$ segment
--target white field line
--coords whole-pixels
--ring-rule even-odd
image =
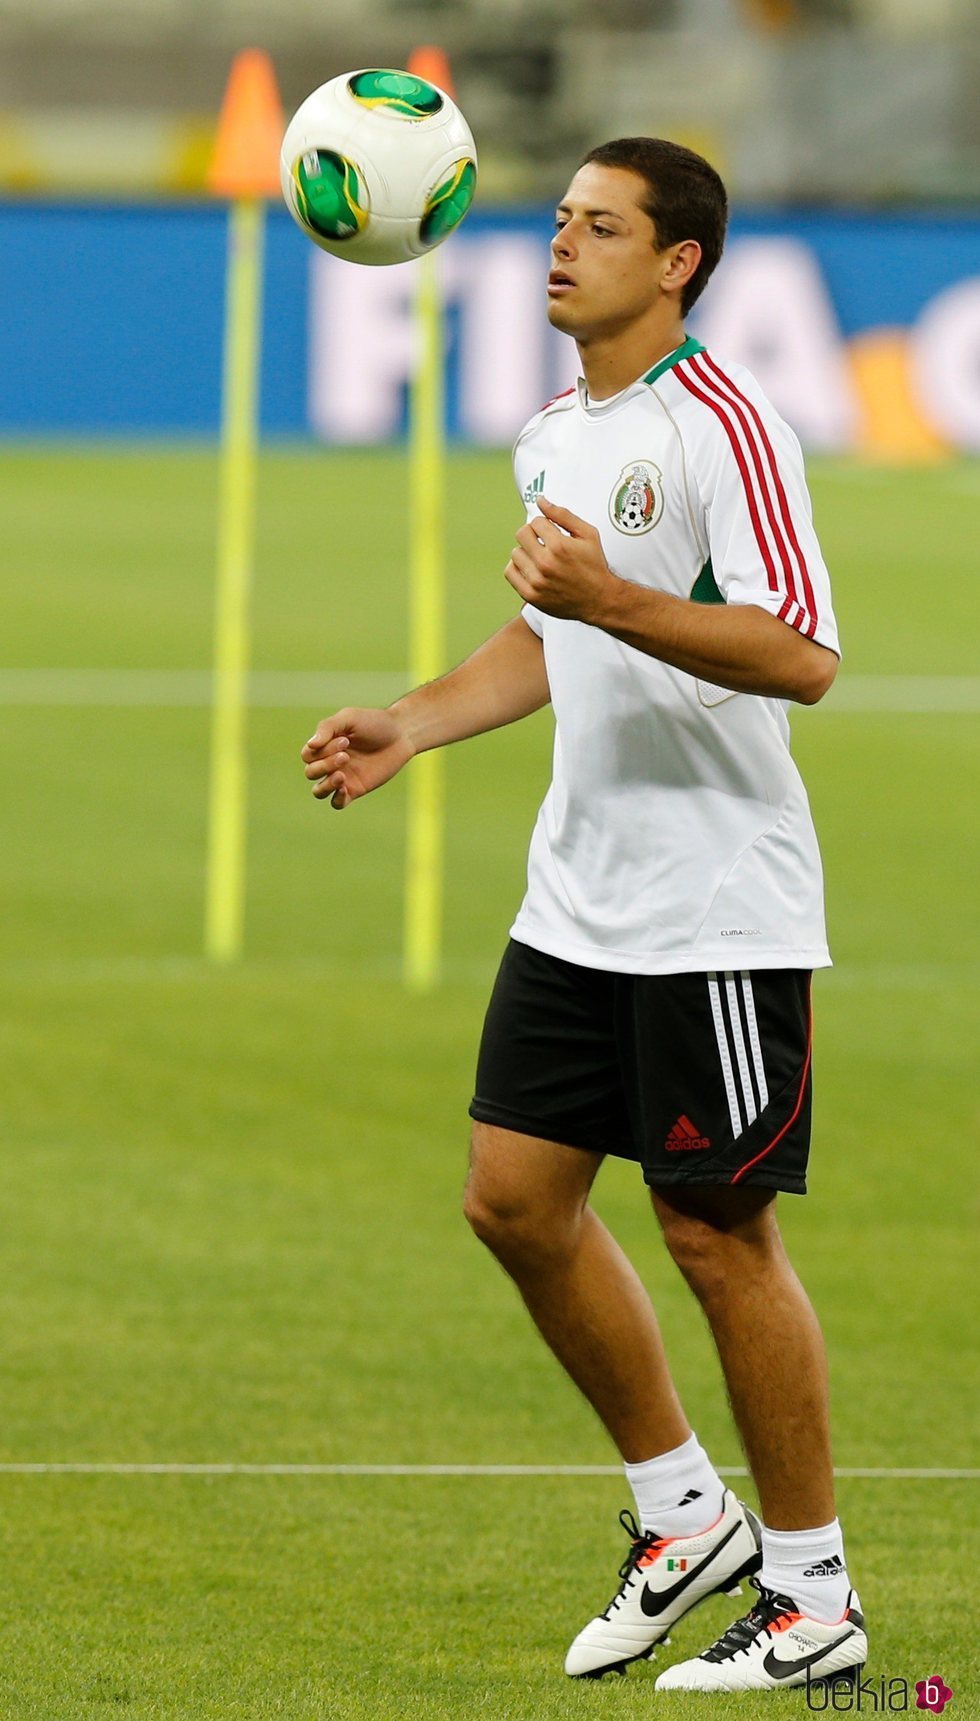
[[[844,672],[826,697],[826,707],[829,711],[870,713],[877,712],[904,714],[954,713],[975,713],[980,711],[980,676],[895,676],[889,675],[849,676]]]
[[[0,1475],[144,1475],[330,1477],[349,1476],[377,1477],[388,1476],[417,1477],[622,1477],[621,1465],[354,1464],[222,1463],[100,1463],[96,1462],[32,1463],[0,1462]],[[834,1473],[838,1479],[931,1480],[980,1480],[980,1469],[944,1467],[836,1467]],[[749,1473],[746,1467],[719,1466],[720,1476],[747,1477]]]
[[[206,709],[212,701],[212,675],[206,670],[0,668],[0,706]],[[845,671],[826,699],[830,711],[911,714],[980,712],[980,675],[848,675]],[[249,703],[256,709],[304,708],[320,713],[332,706],[392,700],[409,686],[408,672],[358,669],[322,671],[258,670],[249,677]]]
[[[208,708],[212,701],[213,679],[209,670],[170,670],[13,668],[0,670],[0,704],[11,706],[66,706],[178,708]],[[322,707],[325,701],[340,704],[394,699],[409,686],[407,671],[334,670],[330,671],[254,671],[249,678],[249,704],[256,708]]]

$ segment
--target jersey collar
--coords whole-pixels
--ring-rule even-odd
[[[653,384],[667,371],[683,360],[704,350],[704,346],[692,337],[687,337],[684,342],[656,364],[641,380],[646,384]]]
[[[590,418],[602,416],[617,410],[644,385],[652,385],[663,375],[681,361],[704,350],[704,346],[692,337],[687,337],[684,342],[663,358],[648,372],[614,396],[602,401],[593,401],[589,398],[584,378],[579,377],[577,381],[577,392],[579,404]]]

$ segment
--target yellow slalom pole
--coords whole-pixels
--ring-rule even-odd
[[[261,298],[265,205],[260,197],[244,196],[233,199],[229,211],[229,257],[226,308],[218,543],[205,932],[205,955],[216,963],[237,961],[243,949],[246,828],[246,723],[249,656],[249,604],[254,544]]]
[[[429,252],[417,264],[415,310],[417,361],[410,399],[410,670],[412,686],[430,681],[443,672],[446,658],[443,546],[444,416],[444,373],[441,294],[435,255]],[[445,770],[441,749],[419,755],[408,772],[408,815],[403,973],[406,985],[417,994],[431,990],[439,979],[441,956],[444,837]]]

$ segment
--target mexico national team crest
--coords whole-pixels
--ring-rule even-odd
[[[631,536],[644,534],[657,524],[663,512],[664,500],[661,469],[647,461],[635,461],[628,464],[621,473],[611,494],[609,508],[611,520],[618,530]]]

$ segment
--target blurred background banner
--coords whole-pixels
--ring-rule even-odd
[[[892,459],[930,459],[980,447],[980,216],[924,209],[899,213],[737,211],[724,261],[691,322],[702,340],[748,365],[809,448],[831,452],[857,451]],[[29,434],[213,435],[219,423],[224,214],[205,204],[44,203],[30,200],[0,205],[0,375],[0,433]],[[273,211],[268,234],[262,423],[264,433],[346,444],[381,444],[403,434],[412,351],[412,266],[353,270],[307,246],[284,212]],[[529,414],[577,374],[575,350],[546,321],[544,291],[551,212],[540,206],[477,211],[439,257],[448,304],[447,428],[457,440],[491,446],[509,444]]]
[[[725,357],[746,360],[810,449],[925,462],[980,445],[980,8],[973,0],[494,0],[336,0],[328,8],[309,0],[52,0],[0,0],[0,434],[215,435],[219,419],[222,217],[207,201],[205,181],[227,66],[245,39],[271,54],[289,113],[315,85],[352,66],[405,64],[416,42],[437,39],[448,53],[480,151],[479,206],[439,259],[449,299],[448,432],[459,441],[500,447],[575,370],[572,345],[551,337],[544,314],[543,271],[552,205],[584,151],[611,134],[655,133],[703,150],[724,175],[736,212],[729,250],[692,326]],[[411,355],[410,270],[347,270],[311,253],[280,211],[269,227],[262,432],[346,444],[383,443],[403,433]]]

